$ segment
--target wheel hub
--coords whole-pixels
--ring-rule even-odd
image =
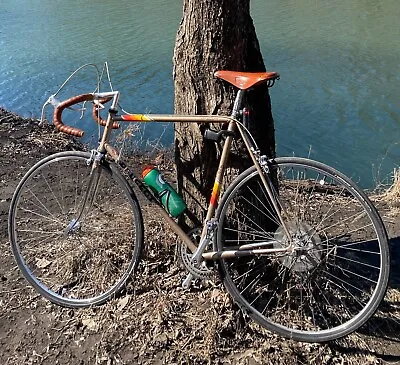
[[[72,219],[70,223],[68,225],[64,231],[64,236],[66,237],[73,234],[81,227],[81,223],[76,219]]]
[[[317,232],[310,225],[305,222],[288,222],[286,225],[291,237],[293,241],[294,248],[293,252],[279,258],[283,265],[296,272],[304,272],[309,271],[316,267],[321,261],[322,253],[322,245],[321,240]],[[289,240],[282,226],[280,226],[275,233],[274,237],[275,239],[274,248],[284,248],[289,246]]]

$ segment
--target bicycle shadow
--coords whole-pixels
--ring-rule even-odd
[[[391,251],[391,275],[390,279],[389,288],[396,289],[400,289],[400,236],[390,238],[389,242]]]
[[[391,274],[387,294],[375,314],[356,333],[360,338],[360,345],[352,343],[350,344],[345,339],[334,341],[328,344],[330,348],[340,353],[349,354],[372,355],[386,362],[396,364],[400,364],[400,236],[389,239],[391,254]],[[367,348],[364,348],[366,343]]]
[[[356,355],[369,355],[378,358],[386,363],[395,365],[400,363],[400,355],[398,354],[384,353],[383,349],[381,350],[375,350],[377,349],[371,350],[365,349],[355,346],[344,345],[332,343],[329,344],[330,349],[341,354]]]
[[[327,344],[331,350],[341,354],[364,355],[378,358],[386,363],[396,364],[400,364],[400,318],[395,317],[399,310],[397,301],[397,311],[393,306],[394,303],[385,299],[382,303],[377,313],[364,325],[348,338],[338,339]]]

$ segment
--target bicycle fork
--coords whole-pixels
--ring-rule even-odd
[[[95,200],[101,173],[99,166],[100,162],[104,155],[96,150],[92,150],[90,158],[87,161],[87,165],[91,167],[90,177],[86,191],[82,201],[80,210],[76,218],[72,219],[66,228],[64,232],[64,236],[67,236],[76,232],[81,226],[82,217],[84,216],[85,210],[89,211]]]

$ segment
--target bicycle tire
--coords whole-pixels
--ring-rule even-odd
[[[86,200],[85,195],[88,190],[92,167],[90,161],[90,152],[70,151],[57,153],[41,160],[28,171],[17,187],[10,206],[8,227],[11,246],[17,265],[26,279],[39,293],[52,302],[62,306],[74,308],[86,307],[103,304],[122,290],[128,279],[134,272],[138,265],[143,245],[143,223],[139,204],[131,188],[114,163],[103,161],[99,164],[97,184],[93,184]]]
[[[262,254],[219,260],[219,271],[225,287],[243,311],[260,325],[287,338],[307,342],[324,342],[342,337],[356,330],[374,314],[385,294],[389,277],[390,257],[387,234],[381,218],[367,196],[348,178],[331,167],[308,159],[289,157],[275,159],[270,166],[270,175],[276,183],[275,194],[279,195],[281,211],[289,231],[297,247],[292,254]],[[288,246],[288,240],[266,193],[255,167],[250,167],[235,179],[224,195],[217,212],[218,228],[215,245],[218,251],[241,248],[250,243],[255,248],[284,248]]]

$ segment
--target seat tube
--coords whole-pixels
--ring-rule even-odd
[[[222,181],[223,181],[224,174],[232,143],[233,139],[233,136],[228,136],[225,141],[220,160],[217,172],[214,183],[213,188],[205,221],[207,222],[213,218],[218,203]],[[245,92],[244,90],[239,90],[236,96],[234,104],[231,115],[234,120],[239,116],[240,110],[242,104],[242,100]],[[228,125],[228,131],[235,132],[237,127],[236,128],[236,123],[233,119]],[[204,237],[205,231],[203,228],[202,238]]]

